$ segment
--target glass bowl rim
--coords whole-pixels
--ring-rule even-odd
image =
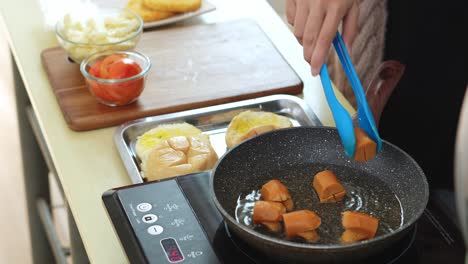
[[[103,51],[94,53],[89,56],[81,62],[80,66],[80,70],[82,74],[86,79],[90,79],[97,82],[110,84],[115,83],[121,83],[137,79],[146,76],[152,66],[151,61],[148,56],[136,51],[115,51],[109,50],[107,51]],[[143,60],[147,63],[140,73],[130,77],[121,79],[109,79],[99,78],[94,76],[90,74],[86,71],[86,66],[92,61],[99,57],[107,55],[112,55],[115,54],[121,54],[130,55],[138,57]]]

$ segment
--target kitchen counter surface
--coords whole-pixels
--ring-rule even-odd
[[[53,163],[88,256],[92,263],[125,263],[127,260],[101,202],[101,194],[111,188],[131,184],[113,141],[114,127],[84,132],[73,132],[66,124],[41,63],[40,55],[42,50],[58,45],[53,29],[54,23],[67,7],[76,1],[38,0],[16,0],[14,1],[1,1],[0,6],[3,25],[6,30],[13,57],[33,109],[37,117],[40,129]],[[191,24],[213,23],[241,18],[251,18],[260,25],[284,57],[304,82],[304,90],[303,97],[324,125],[334,126],[334,124],[323,94],[319,78],[311,77],[309,65],[303,60],[301,47],[292,33],[266,1],[260,0],[209,0],[216,6],[217,10],[194,19],[176,24],[173,26],[183,26]],[[343,102],[349,111],[354,111],[338,92],[337,97]]]

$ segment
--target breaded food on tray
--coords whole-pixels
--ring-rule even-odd
[[[194,11],[200,8],[202,1],[200,0],[143,0],[145,5],[150,8],[157,10],[173,12],[189,12]]]
[[[138,137],[135,147],[136,153],[140,160],[144,161],[147,157],[150,150],[156,146],[159,142],[163,141],[172,137],[181,136],[192,136],[199,135],[203,132],[201,130],[190,124],[183,122],[185,123],[162,124],[146,132],[142,135]]]
[[[275,114],[270,112],[256,111],[244,111],[233,118],[230,123],[227,129],[226,134],[226,144],[228,148],[231,148],[245,140],[254,136],[274,130],[293,126],[289,118]]]
[[[143,20],[143,21],[148,22],[156,21],[164,19],[171,17],[175,15],[175,14],[176,13],[167,11],[157,10],[150,8],[143,3],[144,0],[129,0],[127,7],[137,13]]]
[[[142,162],[142,172],[148,181],[158,180],[170,177],[188,174],[210,169],[212,169],[218,158],[217,154],[212,147],[210,141],[209,136],[204,134],[193,136],[177,136],[161,141],[153,148],[148,152],[147,159]]]

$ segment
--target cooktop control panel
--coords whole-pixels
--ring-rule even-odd
[[[131,263],[219,263],[217,258],[207,237],[184,194],[176,181],[176,179],[143,184],[130,187],[110,190],[103,194],[103,200],[107,210]]]

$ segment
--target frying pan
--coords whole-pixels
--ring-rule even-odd
[[[344,154],[343,147],[336,129],[327,127],[296,127],[269,132],[250,139],[228,151],[217,163],[211,175],[211,191],[214,202],[231,231],[250,246],[281,263],[323,263],[349,261],[354,261],[380,252],[403,237],[423,212],[428,201],[429,193],[428,184],[424,173],[415,161],[406,153],[390,143],[383,141],[382,151],[373,159],[364,163],[352,161]],[[262,185],[272,179],[278,179],[287,186],[296,204],[296,209],[309,209],[315,211],[321,218],[322,224],[317,231],[321,237],[317,243],[306,243],[299,240],[288,240],[237,221],[236,216],[237,201],[253,191],[261,189]],[[341,212],[345,210],[354,210],[373,214],[380,219],[379,229],[375,238],[369,240],[348,244],[339,243],[339,237],[343,229],[341,225]],[[347,191],[345,199],[339,203],[320,204],[312,185],[313,176],[318,172],[325,169],[333,170]]]
[[[408,232],[425,209],[429,194],[427,181],[421,169],[409,155],[390,143],[383,141],[383,150],[372,160],[365,163],[354,162],[345,156],[336,128],[314,127],[294,128],[270,132],[247,141],[227,152],[212,171],[211,190],[214,202],[232,232],[251,246],[277,262],[288,263],[303,263],[352,262],[380,252],[398,241]],[[261,229],[238,223],[249,219],[245,214],[240,214],[236,209],[238,198],[242,199],[250,192],[260,189],[262,185],[272,179],[279,179],[289,188],[296,205],[296,209],[309,209],[318,213],[323,221],[318,231],[321,237],[318,243],[312,244],[297,240],[287,240],[277,234],[268,233]],[[387,101],[404,72],[404,65],[396,61],[386,61],[379,66],[371,79],[366,92],[366,97],[377,124]],[[345,210],[361,211],[372,214],[380,219],[379,231],[374,239],[351,244],[341,244],[339,238],[343,229],[341,225],[341,212]],[[344,201],[334,204],[320,204],[312,185],[313,176],[318,172],[325,169],[332,169],[347,190]]]

